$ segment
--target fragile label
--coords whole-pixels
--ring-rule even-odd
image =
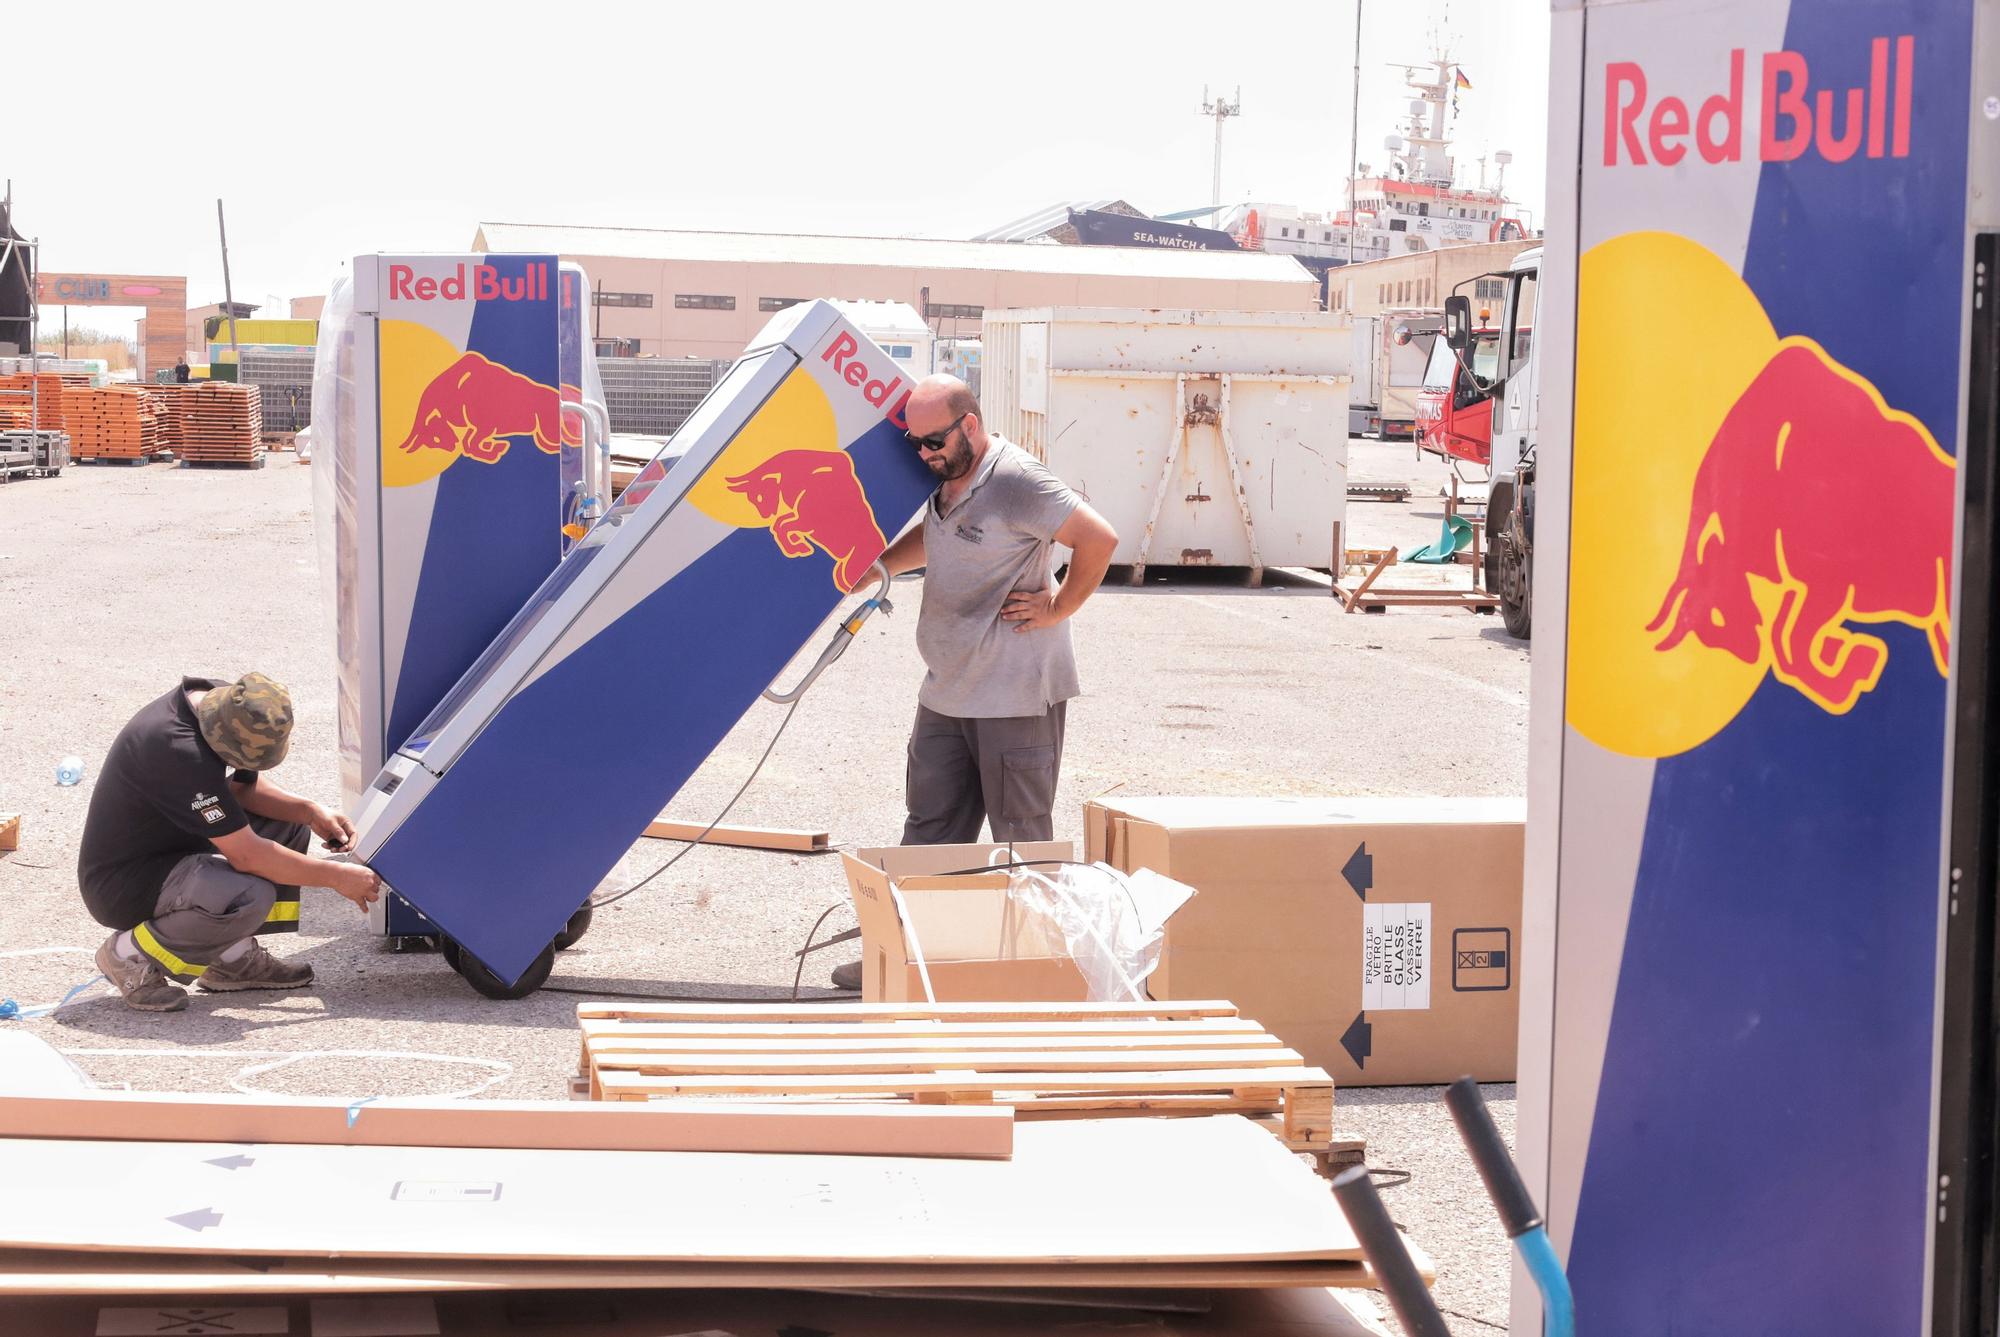
[[[1397,1010],[1428,1009],[1430,1005],[1430,961],[1431,907],[1429,903],[1384,904],[1369,902],[1363,908],[1362,981],[1362,1010]]]

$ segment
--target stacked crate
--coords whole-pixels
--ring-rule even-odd
[[[310,424],[315,350],[309,346],[293,349],[243,349],[240,358],[239,382],[260,388],[264,431],[268,434],[294,434]]]
[[[261,398],[258,386],[211,382],[179,388],[175,401],[180,431],[177,453],[184,462],[260,465],[263,461]]]
[[[0,430],[65,430],[64,396],[66,375],[50,372],[0,374]],[[83,380],[86,386],[89,379],[86,375]]]
[[[146,388],[134,385],[70,389],[64,395],[64,410],[74,458],[81,460],[109,459],[140,460],[151,458],[161,449],[158,412]]]

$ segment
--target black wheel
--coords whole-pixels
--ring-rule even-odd
[[[519,979],[510,985],[504,982],[475,957],[459,948],[455,969],[475,990],[486,997],[499,1000],[516,1000],[532,994],[544,984],[552,971],[555,947],[552,942],[535,959]]]
[[[568,920],[565,927],[554,939],[553,945],[556,951],[567,950],[577,942],[587,931],[593,919],[593,905],[587,900]]]
[[[1498,554],[1496,592],[1500,601],[1500,609],[1506,629],[1511,635],[1524,640],[1531,639],[1531,555],[1524,551],[1520,542],[1517,519],[1511,517]]]
[[[454,939],[440,934],[437,940],[437,950],[451,968],[455,971],[459,971],[462,957],[461,949]]]

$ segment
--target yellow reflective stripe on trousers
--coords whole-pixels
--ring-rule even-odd
[[[187,962],[162,945],[144,922],[133,930],[134,941],[141,950],[154,959],[170,972],[184,976],[197,977],[205,973],[207,965]]]
[[[296,900],[282,900],[275,902],[265,919],[264,923],[297,922],[300,917],[300,902]]]

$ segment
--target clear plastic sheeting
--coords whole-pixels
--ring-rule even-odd
[[[339,775],[344,802],[351,807],[372,775],[361,774],[363,652],[357,560],[361,544],[359,472],[365,452],[374,449],[361,415],[371,406],[364,401],[356,364],[355,304],[351,278],[344,274],[334,278],[320,320],[312,383],[312,451],[319,459],[313,471],[315,531],[322,605],[333,619],[337,654],[336,701]]]
[[[1087,984],[1089,1001],[1146,1001],[1143,982],[1157,966],[1167,920],[1196,892],[1192,887],[1145,869],[1125,874],[1102,863],[1022,866],[1009,870],[1008,898],[1015,906],[1048,922],[1060,935]]]

